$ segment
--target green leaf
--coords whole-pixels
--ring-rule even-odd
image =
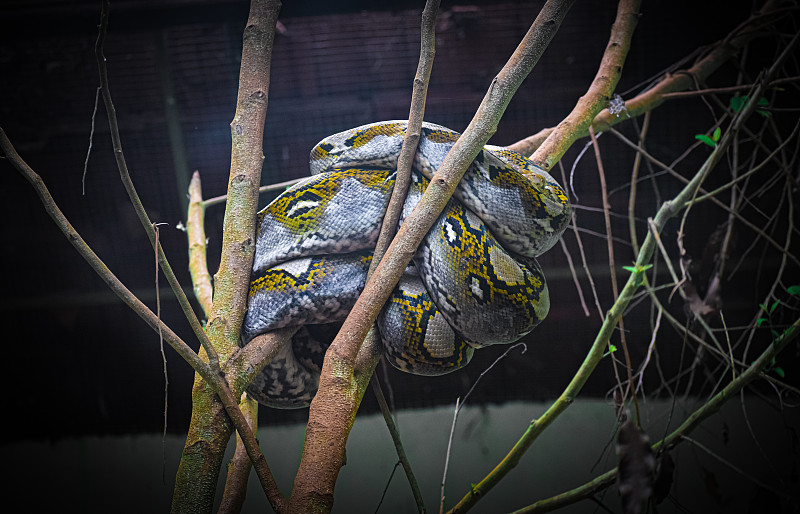
[[[695,139],[696,139],[713,148],[716,144],[711,138],[704,134],[699,134],[695,135]]]
[[[780,378],[784,378],[785,377],[785,373],[783,369],[780,367],[776,367],[772,369]]]
[[[617,351],[617,347],[615,345],[611,344],[609,344],[609,352],[613,353],[613,352]]]
[[[759,304],[759,306],[763,311],[768,313],[769,311],[769,310],[765,304]]]
[[[764,97],[761,97],[757,102],[757,106],[763,107],[767,107],[769,105],[769,101]],[[770,112],[762,109],[757,109],[756,112],[761,115],[765,117],[769,117],[771,114]]]
[[[779,301],[775,301],[770,307],[769,313],[772,314],[780,302]]]
[[[766,319],[767,318],[759,318],[756,323],[756,325],[759,329],[760,328],[764,321],[765,323]]]
[[[714,142],[718,142],[720,138],[721,134],[721,128],[719,127],[717,127],[713,133],[712,137]]]
[[[791,285],[793,286],[789,286],[787,290],[790,295],[800,295],[800,285]]]
[[[773,329],[770,329],[770,333],[774,336],[772,337],[779,338],[780,336],[780,335],[777,330]]]
[[[735,112],[740,112],[743,107],[748,99],[748,95],[742,96],[737,96],[730,98],[730,105],[731,109]]]
[[[632,273],[641,273],[653,267],[653,265],[652,264],[648,264],[643,266],[638,265],[632,266],[622,266],[623,269]]]

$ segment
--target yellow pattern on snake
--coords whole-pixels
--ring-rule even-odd
[[[572,214],[566,193],[551,176],[524,157],[504,148],[487,145],[470,165],[448,204],[429,232],[376,321],[388,362],[401,370],[420,375],[439,375],[459,369],[469,362],[475,348],[514,342],[531,331],[547,314],[550,302],[544,276],[535,258],[556,244]],[[283,327],[301,327],[291,342],[269,364],[247,391],[262,404],[280,408],[306,407],[315,394],[325,350],[363,288],[372,253],[395,180],[395,169],[407,124],[403,121],[386,121],[363,126],[327,137],[312,149],[310,163],[312,176],[288,189],[259,213],[256,247],[247,311],[240,338],[244,345],[257,335]],[[428,182],[460,134],[443,127],[425,122],[412,169],[412,180],[400,224],[419,201]]]

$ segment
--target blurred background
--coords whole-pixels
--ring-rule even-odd
[[[8,410],[19,420],[3,427],[5,444],[89,436],[160,433],[163,426],[164,380],[158,336],[107,289],[51,222],[29,184],[6,162],[0,159],[0,222],[3,231],[0,306],[4,320],[6,361],[11,372],[2,374]],[[177,228],[186,219],[187,185],[192,172],[199,171],[205,198],[224,194],[230,167],[230,124],[235,108],[242,35],[249,2],[197,0],[113,0],[105,52],[125,155],[134,182],[152,221],[162,223],[161,240],[172,266],[191,298],[185,233]],[[155,311],[156,289],[153,251],[125,195],[112,154],[106,115],[101,100],[93,123],[98,77],[93,53],[100,8],[96,1],[7,0],[0,10],[0,124],[21,155],[42,178],[71,223],[121,281]],[[327,135],[373,121],[407,118],[412,82],[418,61],[421,2],[311,1],[284,2],[275,39],[265,137],[262,185],[308,175],[308,153],[314,144]],[[478,410],[552,399],[560,394],[583,359],[601,322],[572,231],[564,237],[589,309],[586,316],[564,252],[558,245],[539,259],[548,280],[552,306],[548,318],[526,338],[527,352],[515,350],[484,377],[469,400]],[[437,22],[436,53],[424,119],[461,131],[470,121],[488,86],[530,26],[543,2],[443,1]],[[616,3],[601,0],[576,2],[542,59],[511,102],[491,143],[504,146],[560,122],[594,78],[616,13]],[[748,16],[752,2],[645,2],[617,92],[627,100],[673,66],[689,67],[700,49],[721,39]],[[594,155],[580,140],[562,160],[566,173],[574,173],[573,190],[584,249],[603,310],[612,304],[600,191]],[[647,149],[664,163],[680,160],[676,171],[690,176],[709,154],[702,146],[680,157],[716,120],[700,97],[670,102],[653,113]],[[416,377],[378,366],[390,403],[399,409],[427,409],[452,405],[506,348],[481,349],[466,369],[440,378]],[[756,251],[741,260],[736,283],[723,291],[728,326],[750,324],[778,261]],[[633,261],[625,217],[633,153],[614,137],[600,138],[611,198],[618,267]],[[188,426],[193,371],[167,347],[169,383],[168,432],[178,439]],[[644,393],[667,397],[664,379],[678,374],[683,334],[669,326],[660,327],[658,362],[664,376],[651,369],[643,378]],[[700,264],[707,244],[728,213],[702,204],[684,237],[687,250]],[[653,311],[634,303],[624,319],[634,363],[643,361],[653,332]],[[743,70],[739,61],[727,63],[708,81],[708,86],[733,84],[739,71],[750,81],[774,56],[775,48],[766,43],[751,50]],[[607,406],[609,431],[614,429],[610,393],[617,380],[607,357],[586,384],[581,396]],[[642,188],[636,204],[641,239],[647,218],[682,186],[676,180],[662,184],[658,192]],[[162,319],[196,349],[197,345],[163,277],[159,281]],[[223,206],[206,210],[209,270],[218,270]],[[261,425],[286,425],[305,421],[308,412],[260,409]],[[713,373],[700,371],[694,384],[678,386],[702,397],[715,388]],[[794,346],[781,358],[787,381],[796,383],[798,352]],[[679,320],[687,319],[680,298],[663,299]],[[636,122],[617,125],[618,130],[635,141],[640,125]],[[378,408],[368,392],[359,415],[368,415]],[[672,252],[678,225],[675,221],[663,235]],[[795,418],[775,430],[784,435],[796,432]],[[273,198],[263,194],[261,206]]]

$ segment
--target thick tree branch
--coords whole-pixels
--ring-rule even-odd
[[[290,502],[290,512],[326,512],[332,507],[334,485],[343,461],[345,443],[360,399],[354,386],[354,363],[361,344],[374,322],[381,307],[385,303],[410,260],[416,248],[444,207],[464,172],[496,129],[497,124],[514,93],[539,59],[573,2],[550,0],[546,4],[509,61],[494,79],[474,118],[448,154],[410,217],[406,220],[354,306],[343,327],[326,353],[318,393],[312,402],[303,455]]]
[[[531,157],[534,163],[548,171],[551,168],[582,133],[586,132],[597,114],[607,105],[621,76],[624,63],[630,47],[631,39],[638,21],[641,0],[621,0],[618,5],[616,19],[612,27],[610,37],[599,68],[586,94],[581,97],[572,111],[551,133]],[[515,145],[508,147],[516,151]]]
[[[224,370],[234,390],[221,397],[227,412],[237,427],[267,497],[277,511],[282,507],[283,496],[275,483],[255,438],[237,404],[251,371],[266,363],[242,362],[241,357],[269,357],[275,348],[269,347],[265,352],[239,352],[238,339],[245,310],[254,250],[255,216],[263,155],[262,145],[269,84],[269,66],[280,1],[252,0],[247,25],[244,31],[242,58],[236,111],[231,126],[232,150],[227,202],[223,226],[223,237],[220,270],[215,276],[213,300],[207,328],[208,336],[223,361],[233,354],[238,356],[235,367],[226,362]],[[222,413],[204,377],[196,377],[193,393],[193,410],[192,419],[177,476],[172,508],[174,512],[196,511],[204,512],[211,511],[217,478],[232,426]]]
[[[427,0],[421,18],[420,56],[416,73],[413,83],[409,120],[397,164],[396,180],[379,235],[367,275],[368,279],[372,276],[378,264],[382,259],[396,231],[411,180],[411,169],[421,135],[428,86],[435,53],[435,24],[440,0]],[[426,511],[420,489],[402,445],[399,434],[378,381],[375,377],[371,383],[397,452],[398,457],[408,480],[419,512],[423,513]],[[358,388],[356,410],[364,393],[364,379],[372,374],[381,354],[378,348],[378,330],[374,327],[366,337],[358,354],[366,357],[360,360],[356,357],[357,363],[354,369],[354,378]]]
[[[694,87],[696,82],[701,83],[730,58],[735,55],[754,38],[763,34],[752,26],[764,23],[764,18],[773,19],[781,14],[778,0],[767,0],[759,12],[753,15],[722,41],[716,44],[706,56],[691,67],[666,76],[660,82],[650,89],[625,102],[625,109],[618,113],[613,113],[606,109],[602,110],[591,122],[595,133],[599,133],[621,122],[640,115],[657,107],[665,101],[667,94],[688,90]],[[552,152],[548,150],[537,151],[540,147],[558,127],[542,129],[537,133],[507,147],[525,155],[538,154],[534,160],[547,169],[553,166],[558,159],[546,156]],[[573,142],[579,138],[588,137],[588,125],[569,134]],[[560,158],[565,149],[553,152]]]

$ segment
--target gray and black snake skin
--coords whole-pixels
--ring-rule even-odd
[[[551,176],[520,155],[503,148],[486,145],[467,170],[454,195],[429,232],[377,320],[387,360],[400,370],[423,375],[443,374],[467,365],[475,348],[512,343],[531,331],[549,312],[549,298],[544,276],[535,258],[555,244],[571,218],[571,207],[564,191]],[[247,390],[259,403],[280,408],[306,407],[315,394],[324,352],[365,285],[367,269],[394,183],[395,170],[407,123],[400,120],[365,125],[325,138],[310,152],[312,176],[288,189],[259,213],[256,248],[247,313],[240,338],[244,345],[257,335],[283,327],[302,327],[291,341]],[[403,210],[403,218],[408,216],[459,134],[441,126],[425,123],[412,170],[412,182]]]

